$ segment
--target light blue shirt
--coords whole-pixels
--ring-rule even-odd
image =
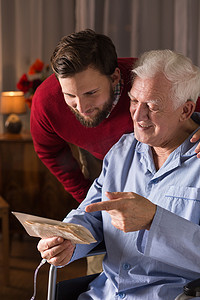
[[[186,283],[200,277],[200,162],[197,158],[194,150],[197,144],[190,143],[189,138],[180,146],[172,152],[160,169],[156,172],[152,156],[151,147],[136,140],[133,133],[124,135],[111,149],[105,157],[101,174],[95,181],[91,187],[86,198],[79,207],[71,212],[64,221],[82,224],[89,229],[97,241],[105,240],[107,254],[102,265],[104,270],[91,284],[91,290],[79,296],[79,300],[94,299],[101,299],[112,300],[116,299],[167,300],[173,300],[179,294]],[[112,225],[110,216],[106,211],[90,213],[85,213],[85,208],[89,203],[108,200],[105,195],[105,191],[116,192],[135,192],[147,198],[157,205],[157,211],[150,229],[133,232],[125,233],[117,229]],[[96,244],[77,245],[72,260],[85,256]]]

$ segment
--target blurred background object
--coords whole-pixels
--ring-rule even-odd
[[[20,118],[19,117],[20,114],[22,114],[26,113],[26,108],[24,94],[22,91],[7,91],[1,93],[0,108],[0,113],[8,116],[5,123],[5,127],[9,133],[20,133],[22,126],[22,122]]]

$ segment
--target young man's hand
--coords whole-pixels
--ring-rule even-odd
[[[200,129],[192,136],[193,137],[189,140],[193,143],[197,142],[200,138]],[[195,150],[195,151],[197,154],[197,158],[200,158],[200,141]]]

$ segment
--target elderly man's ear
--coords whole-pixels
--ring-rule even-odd
[[[195,108],[196,104],[191,100],[187,100],[187,102],[183,105],[182,110],[182,112],[180,116],[180,121],[184,121],[190,118],[192,114],[195,110]]]

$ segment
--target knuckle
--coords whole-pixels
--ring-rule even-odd
[[[52,257],[50,260],[51,264],[52,264],[56,266],[60,265],[59,264],[59,261],[57,257]]]
[[[38,251],[42,251],[46,249],[44,248],[47,248],[47,246],[45,246],[45,242],[42,238],[38,243],[37,247]]]
[[[41,253],[41,257],[44,259],[48,260],[49,258],[49,257],[46,253],[42,252]]]
[[[37,249],[40,253],[41,250],[40,243],[38,243],[37,248]]]
[[[55,248],[51,248],[49,251],[49,255],[53,258],[54,257],[56,257],[57,253],[57,249]]]

